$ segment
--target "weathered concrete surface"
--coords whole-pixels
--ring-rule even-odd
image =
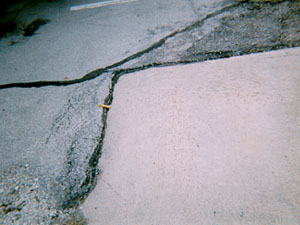
[[[121,77],[115,88],[113,104],[108,116],[107,129],[102,158],[100,162],[102,173],[99,177],[98,184],[82,207],[91,224],[300,224],[300,188],[300,119],[299,115],[300,81],[300,48],[291,49],[181,66],[151,69]]]
[[[92,188],[94,172],[90,167],[90,162],[100,141],[103,124],[102,117],[102,109],[96,105],[103,102],[109,93],[111,81],[111,73],[106,73],[93,80],[67,87],[50,87],[22,89],[16,88],[0,90],[0,159],[0,224],[50,224],[61,223],[67,219],[79,202]],[[8,83],[51,80],[58,81],[65,81],[81,77],[93,70],[110,65],[138,51],[142,50],[170,32],[183,27],[192,20],[196,19],[189,4],[183,0],[173,4],[168,1],[143,1],[74,12],[69,11],[71,6],[93,2],[93,0],[52,1],[44,0],[27,4],[21,10],[16,19],[21,28],[37,18],[43,18],[51,20],[48,24],[42,27],[31,37],[23,37],[21,29],[19,35],[15,34],[6,36],[0,40],[0,85]],[[207,7],[202,10],[203,14],[215,7],[216,1],[212,4],[207,0]],[[71,208],[71,213],[67,209]]]
[[[145,68],[173,64],[200,61],[289,47],[299,46],[300,18],[299,1],[280,1],[276,4],[255,0],[251,1],[203,0],[178,0],[175,5],[173,0],[142,0],[130,3],[74,12],[69,11],[70,6],[94,2],[94,0],[51,1],[47,0],[33,0],[24,5],[16,17],[19,34],[14,33],[6,36],[0,40],[0,155],[0,224],[51,224],[64,223],[69,216],[73,217],[77,206],[93,187],[93,179],[97,173],[97,161],[101,154],[102,141],[105,134],[102,128],[106,118],[97,104],[102,103],[110,92],[111,76],[121,69],[123,74]],[[48,19],[51,21],[38,29],[35,35],[26,38],[22,34],[24,26],[38,18]],[[87,75],[91,75],[92,70],[92,80],[84,79]],[[74,85],[56,87],[69,82]],[[104,74],[103,67],[110,68]],[[76,78],[84,77],[79,82]],[[76,222],[81,219],[75,216]],[[26,87],[26,89],[10,87]]]

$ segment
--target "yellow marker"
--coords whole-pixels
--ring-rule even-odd
[[[111,108],[111,106],[102,104],[98,104],[99,107],[101,107],[109,109]]]

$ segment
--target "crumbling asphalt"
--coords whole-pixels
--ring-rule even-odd
[[[265,2],[257,1],[217,1],[211,10],[204,15],[195,1],[189,1],[193,6],[194,18],[188,23],[179,25],[178,29],[171,31],[167,29],[159,34],[166,34],[160,38],[153,32],[149,32],[148,41],[149,45],[127,55],[121,59],[112,63],[94,70],[81,77],[71,75],[69,79],[51,80],[41,79],[37,81],[24,79],[19,82],[15,79],[3,78],[11,74],[2,74],[2,80],[13,81],[0,83],[1,109],[1,167],[0,187],[1,205],[0,217],[2,223],[11,224],[39,223],[44,224],[66,223],[71,221],[79,223],[85,223],[82,215],[77,208],[96,185],[95,178],[100,172],[97,165],[101,156],[101,149],[105,137],[106,117],[110,110],[98,108],[97,103],[111,104],[113,97],[113,91],[119,77],[129,73],[149,68],[197,62],[292,47],[300,46],[300,1],[292,1]]]

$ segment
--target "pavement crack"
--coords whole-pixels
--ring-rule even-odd
[[[115,86],[121,76],[131,73],[148,69],[148,68],[161,67],[171,66],[176,65],[193,63],[212,59],[221,58],[228,58],[234,56],[252,53],[252,52],[263,52],[266,50],[273,50],[280,49],[284,47],[292,47],[300,45],[300,39],[294,42],[275,44],[272,46],[264,46],[258,47],[252,46],[246,49],[242,49],[240,52],[231,51],[205,52],[201,53],[202,58],[196,58],[188,60],[183,60],[172,62],[158,62],[140,66],[130,68],[115,70],[112,77],[111,82],[111,87],[109,93],[104,102],[105,105],[111,105],[113,100],[113,95]],[[99,142],[94,151],[89,161],[89,168],[86,172],[86,178],[82,185],[82,186],[88,186],[88,190],[86,193],[87,195],[93,190],[96,185],[97,179],[97,168],[99,160],[102,154],[102,149],[106,132],[107,122],[107,118],[109,109],[103,107],[102,120],[103,125]],[[81,198],[85,198],[88,196],[81,196]]]
[[[164,67],[168,66],[179,65],[185,65],[191,63],[200,62],[209,60],[213,59],[228,58],[234,56],[242,55],[247,54],[254,52],[263,52],[267,50],[273,50],[280,49],[284,47],[292,47],[295,45],[299,47],[300,39],[294,42],[275,44],[271,46],[262,46],[258,47],[252,46],[248,48],[237,51],[226,51],[208,52],[204,52],[198,53],[198,57],[194,57],[190,59],[176,61],[164,62],[158,62],[140,66],[122,69],[115,70],[111,79],[111,87],[107,96],[104,102],[105,105],[112,105],[114,89],[120,77],[127,74],[136,72],[152,68]],[[97,183],[97,177],[99,173],[98,163],[102,155],[102,150],[106,133],[107,123],[107,119],[108,113],[110,109],[106,108],[102,108],[102,113],[101,120],[103,125],[100,133],[100,137],[97,145],[94,149],[88,162],[88,166],[84,173],[85,173],[85,177],[80,186],[81,192],[71,197],[72,198],[65,199],[62,205],[62,208],[69,208],[77,205],[84,200],[95,187]],[[72,164],[71,165],[72,160],[67,160],[67,166],[71,168]],[[73,151],[72,146],[68,151]]]
[[[97,69],[87,74],[81,78],[71,80],[55,81],[43,81],[23,82],[3,84],[0,85],[0,89],[17,88],[38,88],[48,86],[67,86],[80,83],[97,78],[104,73],[109,71],[122,65],[130,61],[140,57],[145,54],[150,52],[160,47],[169,39],[173,37],[178,34],[192,30],[192,29],[201,25],[207,20],[237,6],[242,3],[238,2],[237,3],[227,6],[208,14],[202,19],[191,24],[182,29],[174,31],[153,44],[149,47],[130,56],[120,61],[108,66],[104,68]]]
[[[224,38],[233,34],[230,32],[236,28],[236,24],[241,25],[248,24],[248,16],[254,20],[253,14],[260,13],[259,9],[252,7],[253,3],[235,1],[234,4],[228,5],[206,15],[201,19],[183,28],[173,32],[164,37],[147,48],[106,67],[95,70],[78,79],[58,81],[41,81],[17,83],[13,83],[0,85],[0,89],[13,88],[38,88],[48,86],[65,86],[82,83],[86,81],[92,80],[100,76],[106,77],[106,73],[110,73],[108,78],[111,85],[103,104],[107,105],[111,105],[113,98],[114,88],[117,83],[119,78],[124,75],[152,68],[186,64],[243,55],[280,49],[300,46],[300,40],[298,35],[292,39],[275,39],[275,43],[255,42],[250,42],[245,45],[241,45],[235,48],[230,45],[224,47]],[[103,107],[101,118],[102,127],[97,130],[97,138],[90,149],[83,168],[80,172],[80,176],[70,179],[77,167],[76,162],[76,157],[72,156],[76,153],[76,148],[81,149],[75,141],[71,143],[69,150],[68,148],[65,164],[64,172],[58,180],[58,184],[62,186],[68,182],[69,187],[62,191],[58,187],[59,193],[57,196],[62,196],[59,201],[59,206],[64,209],[78,206],[91,192],[96,187],[99,170],[98,164],[102,154],[102,149],[105,137],[107,124],[107,118],[109,109]],[[176,58],[166,59],[165,49],[172,49],[169,43],[174,44],[173,41],[177,44],[177,37],[194,32],[195,36],[201,32],[194,31],[206,25],[207,21],[223,13],[231,13],[231,9],[237,16],[231,18],[237,22],[232,25],[233,28],[223,35],[218,36],[222,42],[217,46],[213,37],[209,36],[205,39],[203,35],[197,38],[202,41],[199,45],[204,47],[195,48],[190,51],[183,49],[188,55],[177,55]],[[151,54],[156,54],[158,50],[163,53],[161,59],[151,58]],[[241,7],[246,8],[250,10],[247,15],[240,14],[244,10],[238,9],[236,14],[236,7]],[[291,20],[287,16],[283,25],[287,24],[287,28],[283,27],[280,29],[290,29],[288,26]],[[61,116],[55,120],[58,125],[55,130],[66,125],[60,124]],[[67,106],[66,111],[70,111],[73,107],[72,102]],[[107,184],[118,196],[122,197],[119,193],[115,191],[111,185]],[[203,45],[207,40],[214,40],[209,45]],[[18,208],[8,208],[8,213]],[[263,14],[261,18],[265,19],[268,14]],[[242,18],[246,18],[244,23],[239,22]],[[77,133],[75,133],[74,141],[78,138]],[[220,29],[227,26],[221,24]],[[210,29],[210,33],[218,32]],[[50,141],[47,137],[46,144]],[[295,16],[295,22],[298,17]],[[142,61],[145,56],[146,60]],[[199,40],[191,40],[195,42]],[[176,46],[180,46],[181,42],[180,43]],[[109,76],[113,74],[112,78]]]
[[[2,208],[3,208],[2,210],[4,214],[4,215],[14,211],[21,211],[24,206],[26,205],[26,201],[24,200],[20,202],[15,203],[17,204],[13,206],[5,206],[5,204],[2,204]]]
[[[140,66],[135,67],[131,67],[117,70],[114,71],[115,76],[114,77],[116,84],[120,76],[127,74],[136,72],[144,70],[151,68],[164,67],[170,66],[190,64],[191,63],[202,62],[210,60],[228,58],[235,56],[240,56],[249,54],[262,52],[281,49],[286,48],[296,47],[300,46],[300,39],[298,40],[288,42],[270,45],[260,46],[251,46],[247,48],[241,49],[237,51],[232,50],[222,51],[200,52],[193,55],[189,58],[184,59],[175,61],[163,62],[156,62]]]
[[[250,10],[256,10],[260,9],[264,5],[272,5],[272,6],[286,2],[290,2],[287,0],[272,2],[255,2],[243,0],[234,0],[233,3],[215,11],[209,13],[201,19],[179,30],[176,30],[164,37],[147,48],[132,55],[127,57],[120,61],[103,68],[100,68],[93,71],[80,78],[69,80],[47,81],[20,82],[16,83],[1,84],[0,89],[17,88],[37,88],[49,86],[67,86],[82,83],[96,78],[107,72],[111,72],[118,71],[118,66],[119,67],[129,62],[155,50],[161,47],[165,44],[167,40],[172,38],[176,35],[191,31],[195,28],[201,27],[204,23],[206,21],[223,13],[228,12],[233,9],[239,6],[242,6]],[[233,52],[231,50],[219,52],[217,51],[213,52],[209,52],[197,53],[197,59],[193,60],[187,59],[187,63],[192,62],[198,62],[202,61],[222,58],[229,57],[237,55],[242,55],[251,53],[264,51],[278,49],[288,47],[295,47],[299,46],[299,41],[290,41],[290,43],[281,43],[274,47],[275,46],[263,47],[265,46],[257,47],[253,47],[251,51],[247,51],[241,50]],[[176,61],[167,63],[151,63],[155,66],[172,65],[185,63],[183,59],[181,62]],[[149,65],[143,65],[142,68],[149,68]],[[188,58],[194,57],[196,55],[191,54]],[[240,52],[240,54],[236,53]]]
[[[57,81],[40,81],[28,82],[12,83],[0,85],[0,89],[17,88],[38,88],[48,86],[67,86],[80,83],[94,79],[98,77],[104,73],[108,71],[107,70],[106,68],[102,68],[95,70],[87,74],[81,78],[71,80]]]

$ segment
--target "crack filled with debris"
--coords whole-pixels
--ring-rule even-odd
[[[97,78],[104,73],[111,71],[113,72],[113,69],[122,66],[128,62],[138,58],[159,48],[165,44],[167,40],[171,39],[177,35],[187,32],[200,27],[208,20],[238,7],[247,8],[251,10],[255,10],[260,9],[264,4],[275,5],[274,3],[257,3],[249,1],[238,1],[233,4],[216,11],[208,14],[202,19],[191,24],[180,30],[177,30],[164,37],[147,48],[132,55],[120,61],[106,67],[97,69],[91,72],[80,78],[71,80],[53,81],[41,81],[25,82],[2,84],[0,85],[0,89],[17,88],[38,88],[48,86],[67,86],[80,83]],[[217,59],[222,58],[222,54],[215,52],[203,52],[199,54],[205,55],[205,54],[211,57],[202,57],[202,60],[193,60],[196,62],[200,62],[206,60]],[[257,47],[258,51],[247,51],[243,50],[240,54],[235,54],[231,53],[229,57],[237,55],[243,55],[258,52],[268,51],[273,50],[272,46],[260,46],[262,47]],[[296,47],[300,45],[299,40],[291,43],[286,42],[279,45],[274,49],[279,49],[289,47]],[[175,61],[171,64],[182,64],[182,61]],[[280,4],[287,1],[281,1],[276,4]],[[153,66],[157,65],[159,63],[153,63]],[[194,62],[191,59],[190,62]]]
[[[246,47],[235,50],[211,51],[190,52],[188,57],[185,56],[180,58],[180,60],[163,62],[159,61],[132,67],[124,68],[118,68],[112,71],[114,75],[111,81],[111,87],[108,95],[104,103],[105,105],[112,105],[114,88],[121,76],[155,67],[162,67],[206,61],[250,54],[275,50],[300,46],[300,38],[295,40],[279,41],[264,45],[265,44],[258,45],[254,44]],[[164,45],[168,39],[170,39],[178,34],[184,33],[200,27],[203,25],[204,21],[241,5],[249,8],[249,13],[254,12],[258,13],[262,10],[264,5],[271,7],[278,5],[280,3],[253,3],[245,2],[229,6],[208,15],[203,19],[179,31],[175,31],[154,44],[150,47],[104,69],[109,70],[125,64],[130,61],[141,57],[158,49]],[[89,161],[89,169],[86,170],[86,178],[81,187],[85,190],[84,192],[72,199],[68,199],[63,205],[63,207],[70,207],[74,205],[79,205],[88,195],[92,191],[96,184],[98,171],[97,168],[100,157],[101,158],[103,142],[105,137],[106,127],[106,122],[109,109],[103,108],[102,121],[103,125],[100,140]],[[281,1],[280,5],[285,3],[290,4],[289,1]]]
[[[98,167],[98,162],[101,157],[102,153],[102,149],[106,131],[107,123],[107,118],[109,109],[103,108],[102,118],[102,122],[103,126],[102,128],[99,142],[94,151],[88,163],[89,167],[86,171],[86,179],[82,183],[81,188],[83,191],[74,195],[69,195],[70,198],[65,199],[62,205],[62,208],[68,208],[80,205],[87,197],[89,193],[93,190],[97,183],[97,177],[101,172]],[[159,63],[155,63],[139,67],[123,69],[114,72],[114,75],[111,82],[111,88],[108,95],[105,100],[104,105],[111,105],[113,100],[113,95],[115,86],[121,76],[155,67],[163,67],[176,65],[183,64],[181,65],[214,59],[228,58],[234,56],[239,55],[243,55],[243,50],[242,53],[228,52],[219,52],[208,54],[203,52],[203,58],[195,60],[174,62]],[[282,45],[276,45],[268,48],[274,50],[282,48]],[[257,48],[255,52],[264,52],[264,48]]]
[[[300,41],[299,32],[295,34],[296,38],[285,38],[289,32],[283,32],[289,28],[290,23],[295,21],[296,27],[300,28],[300,23],[296,20],[300,19],[300,9],[295,6],[293,11],[293,6],[299,1],[281,1],[276,3],[268,2],[270,3],[247,1],[240,1],[209,14],[202,19],[191,24],[180,30],[175,31],[164,37],[147,48],[109,66],[95,70],[78,79],[59,81],[39,81],[33,82],[13,83],[0,85],[0,89],[17,88],[39,88],[49,86],[67,86],[81,83],[98,78],[99,76],[106,77],[108,73],[112,73],[111,84],[108,94],[104,102],[105,105],[112,105],[114,88],[121,76],[155,67],[161,67],[192,63],[244,55],[248,54],[275,50],[300,46]],[[64,197],[58,206],[64,209],[75,208],[80,205],[96,185],[97,180],[97,176],[100,172],[98,168],[98,163],[102,153],[102,148],[106,131],[106,123],[109,109],[103,108],[101,119],[102,125],[99,138],[97,138],[97,143],[88,160],[87,165],[84,169],[84,179],[75,185],[74,183],[66,184],[69,186],[64,193]],[[231,43],[233,47],[230,45],[220,48],[225,43],[224,38],[228,37],[237,24],[244,25],[243,22],[250,20],[254,15],[258,18],[263,18],[269,14],[259,15],[265,11],[271,14],[281,5],[286,8],[286,12],[284,12],[276,18],[282,32],[278,36],[265,38],[273,39],[267,43],[261,42],[249,42],[245,46],[238,43]],[[193,32],[197,32],[201,33],[201,29],[209,19],[212,19],[219,16],[223,16],[220,25],[205,36],[204,34],[199,40],[188,39],[193,43],[190,47],[184,49],[183,53],[177,54],[175,61],[164,56],[168,54],[167,50],[172,49],[176,49],[180,44],[180,35],[189,35]],[[76,157],[72,157],[77,146],[75,137],[70,145],[68,150],[65,164],[67,164],[66,173],[61,176],[68,176],[72,171]],[[7,213],[21,209],[22,203],[16,204],[12,207],[8,206],[2,206],[3,210]],[[211,39],[220,40],[220,43],[206,44]],[[234,12],[237,11],[236,16],[228,16],[227,14]],[[271,31],[277,35],[277,31]],[[294,13],[289,13],[289,9]]]

